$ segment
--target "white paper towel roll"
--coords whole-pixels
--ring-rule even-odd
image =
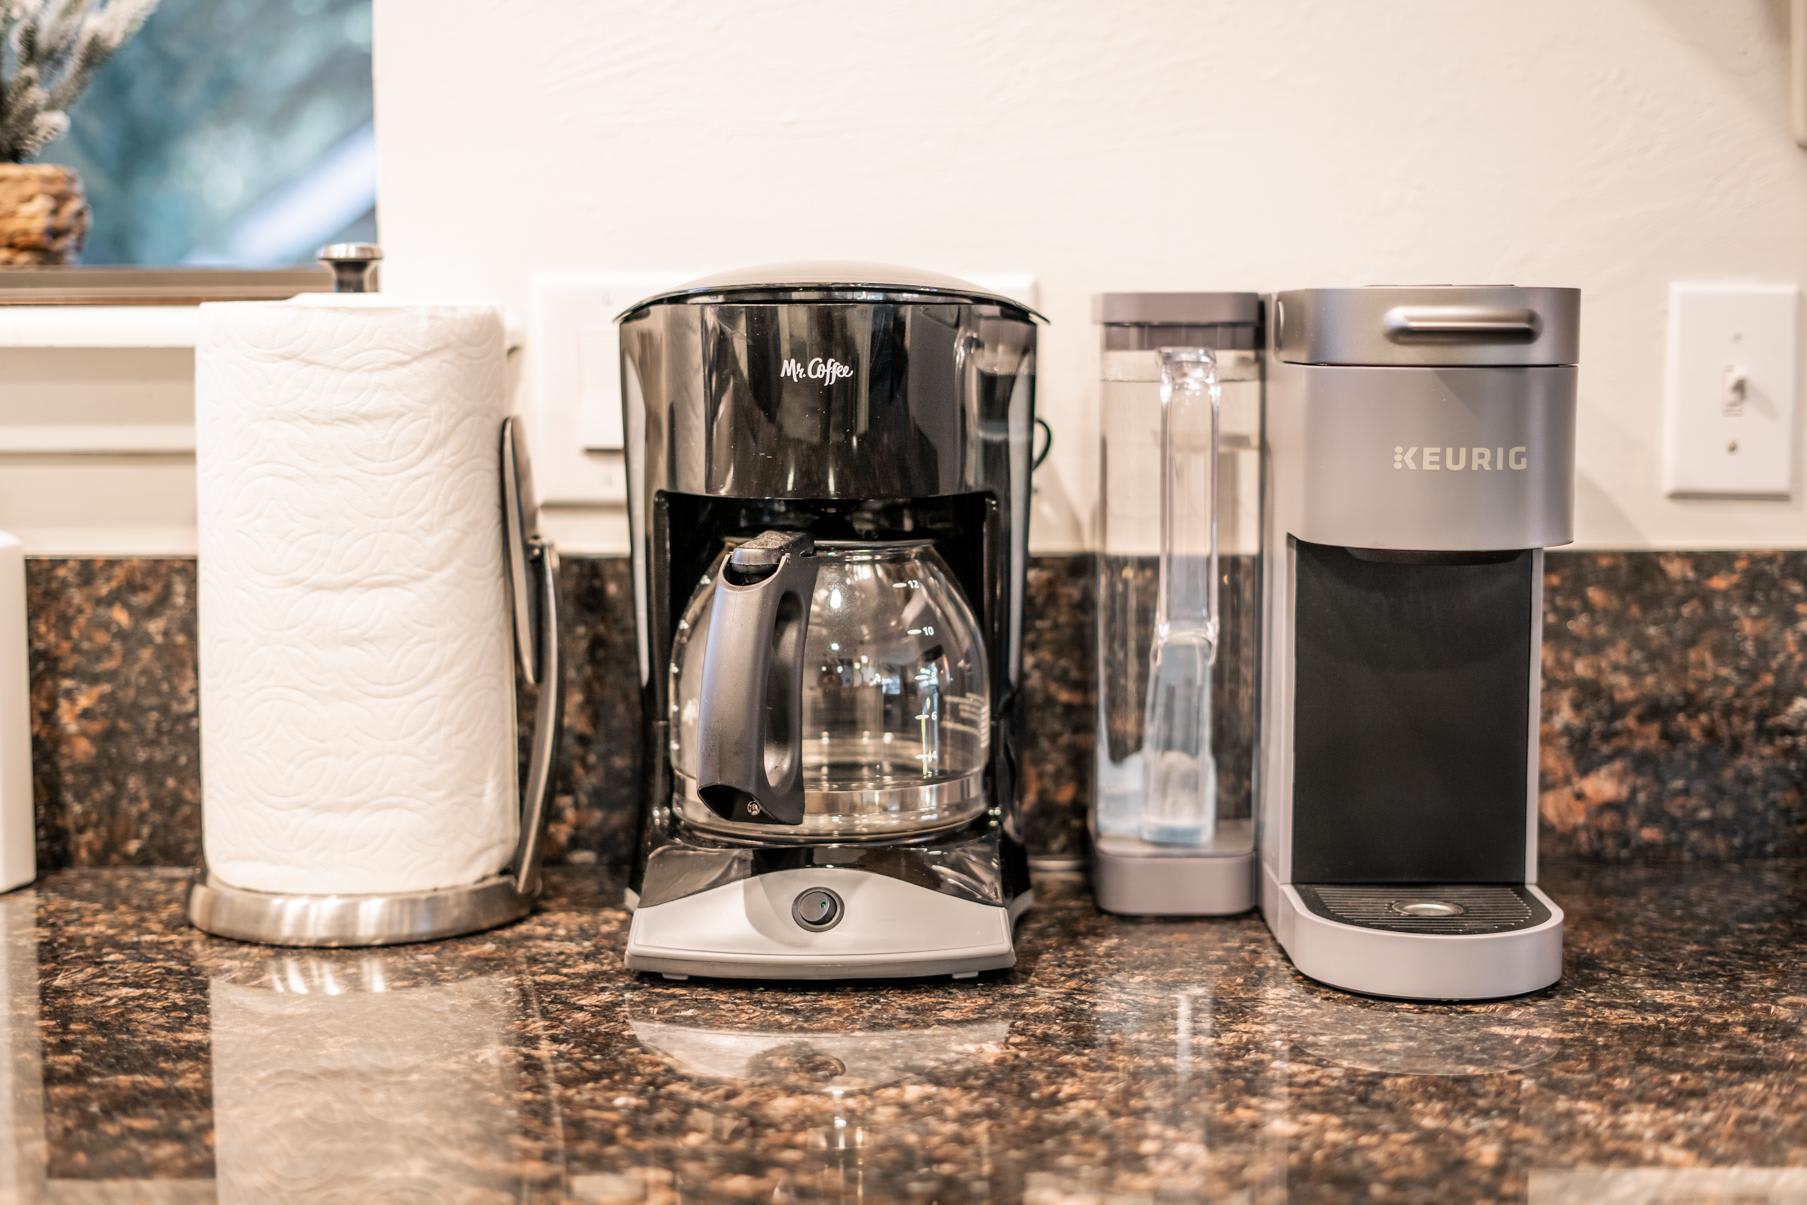
[[[319,894],[411,891],[474,882],[504,867],[518,833],[514,683],[500,500],[499,431],[504,415],[504,337],[500,314],[489,308],[401,305],[377,295],[203,305],[196,363],[200,688],[204,845],[208,870],[226,884],[253,890]]]

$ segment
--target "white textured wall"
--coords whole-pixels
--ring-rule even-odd
[[[1080,542],[1094,476],[1090,294],[1111,289],[1256,288],[1384,281],[1512,281],[1581,286],[1585,290],[1579,500],[1580,540],[1595,546],[1807,545],[1807,502],[1667,501],[1658,478],[1665,300],[1669,280],[1730,278],[1807,283],[1807,158],[1788,131],[1784,0],[1240,0],[1223,2],[706,0],[378,0],[376,40],[382,224],[390,286],[469,289],[521,304],[535,268],[731,265],[792,257],[849,257],[1037,274],[1048,316],[1040,397],[1058,431],[1056,496],[1038,517],[1037,546],[1052,550]]]
[[[1041,398],[1060,436],[1042,485],[1035,540],[1043,550],[1078,546],[1093,489],[1095,338],[1088,297],[1110,289],[1257,288],[1377,281],[1517,280],[1585,288],[1579,502],[1581,541],[1596,546],[1807,545],[1807,501],[1667,501],[1660,490],[1659,455],[1665,296],[1670,279],[1739,279],[1807,283],[1807,157],[1787,132],[1785,0],[1173,0],[1136,4],[1097,0],[377,0],[377,106],[386,287],[494,298],[522,313],[535,269],[722,267],[790,257],[874,258],[970,272],[1034,272],[1047,314]],[[116,465],[7,456],[5,404],[0,407],[0,525],[24,529],[37,552],[192,548],[188,464],[168,456]],[[565,514],[558,529],[575,547],[619,546],[619,513]]]

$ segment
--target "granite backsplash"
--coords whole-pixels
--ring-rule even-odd
[[[1546,558],[1541,847],[1545,856],[1630,861],[1807,856],[1807,552],[1553,552]],[[194,561],[180,558],[44,559],[28,562],[34,774],[40,866],[189,865],[199,858],[199,778]],[[560,582],[564,645],[571,657],[566,754],[556,782],[548,854],[550,860],[619,862],[631,851],[640,757],[630,582],[624,558],[569,557]],[[1025,827],[1034,854],[1057,857],[1082,853],[1093,734],[1093,558],[1077,555],[1037,557],[1030,568],[1026,665]]]

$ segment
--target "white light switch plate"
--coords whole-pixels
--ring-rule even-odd
[[[633,302],[694,277],[696,272],[546,272],[533,277],[527,333],[528,389],[536,487],[545,503],[573,505],[621,503],[625,497],[625,478],[619,454],[623,443],[619,372],[619,339],[613,317]]]
[[[1663,482],[1668,496],[1788,497],[1794,489],[1798,398],[1797,346],[1799,289],[1792,285],[1725,285],[1676,283],[1670,290]]]
[[[634,272],[610,271],[539,273],[533,277],[527,335],[529,422],[537,489],[543,501],[556,505],[618,504],[625,499],[625,477],[620,454],[623,443],[618,331],[613,317],[634,302],[705,275],[702,271]],[[1037,278],[1027,273],[955,273],[985,289],[1014,298],[1031,307],[1038,305]]]

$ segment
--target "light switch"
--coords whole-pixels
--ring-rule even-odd
[[[532,367],[532,389],[536,410],[544,417],[561,416],[559,435],[590,451],[620,450],[622,443],[617,332],[613,320],[622,308],[668,284],[676,275],[633,275],[617,273],[548,273],[534,276],[527,338]]]
[[[1670,291],[1664,457],[1664,488],[1669,496],[1788,497],[1794,488],[1798,397],[1797,350],[1799,289],[1792,285],[1720,285],[1676,283]]]

